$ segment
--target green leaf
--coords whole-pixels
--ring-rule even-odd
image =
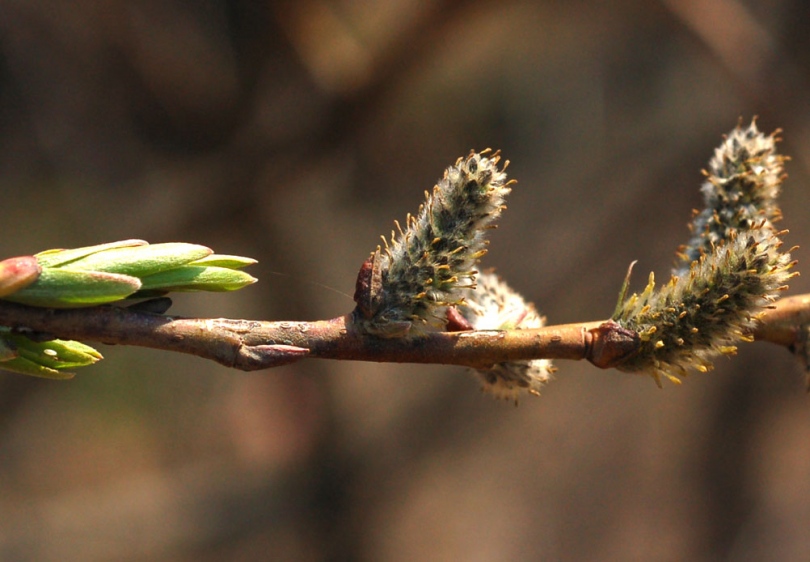
[[[54,249],[46,250],[35,255],[40,265],[44,267],[53,267],[62,266],[85,257],[100,252],[119,248],[149,245],[147,241],[135,239],[126,240],[103,244],[72,249]]]
[[[186,265],[192,265],[213,266],[231,269],[240,269],[258,263],[258,261],[254,259],[245,257],[219,254],[214,254],[192,262]]]
[[[99,272],[75,271],[63,268],[44,268],[38,279],[30,285],[4,298],[9,301],[32,306],[60,308],[90,306],[114,302],[125,298],[140,289],[141,283],[139,279],[127,275]]]
[[[129,275],[139,278],[176,268],[210,255],[214,252],[205,246],[183,243],[161,243],[131,247],[117,248],[91,254],[69,264],[71,270],[99,271]]]
[[[230,291],[240,289],[257,281],[254,277],[241,271],[213,266],[208,267],[195,265],[188,265],[183,267],[149,276],[142,279],[142,291]]]

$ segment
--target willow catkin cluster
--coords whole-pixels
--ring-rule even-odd
[[[357,306],[354,316],[356,326],[367,333],[383,337],[396,337],[444,327],[446,320],[446,307],[460,303],[462,298],[461,291],[475,286],[475,264],[485,252],[485,233],[504,207],[504,198],[512,190],[503,169],[499,167],[499,153],[472,152],[447,169],[415,216],[408,215],[404,229],[399,225],[383,249],[378,248],[364,264],[358,276],[355,298]]]
[[[532,303],[526,302],[522,296],[511,288],[498,276],[490,271],[478,274],[476,288],[466,291],[464,303],[456,308],[475,330],[505,330],[539,328],[545,325],[545,318],[539,315]],[[550,379],[555,370],[549,360],[539,359],[504,362],[495,364],[489,370],[478,369],[474,371],[482,383],[482,389],[495,397],[517,402],[520,395],[525,392],[538,395],[540,390]]]
[[[780,250],[782,243],[772,221],[780,217],[776,202],[783,176],[783,158],[775,153],[774,137],[761,135],[753,122],[747,129],[736,127],[714,153],[703,189],[706,208],[696,215],[692,228],[693,238],[679,253],[681,263],[668,283],[656,290],[652,274],[645,290],[620,303],[613,319],[623,326],[636,332],[640,339],[640,350],[616,368],[626,371],[650,373],[659,384],[662,375],[676,381],[691,368],[701,371],[711,369],[713,357],[735,353],[735,343],[749,340],[758,315],[775,300],[793,274],[789,271],[793,265],[789,254]]]

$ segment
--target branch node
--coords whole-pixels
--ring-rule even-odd
[[[290,345],[274,344],[267,344],[269,345],[242,346],[238,349],[233,366],[244,371],[250,371],[259,370],[277,367],[295,362],[308,356],[310,352],[310,349]]]
[[[635,331],[624,328],[614,321],[610,320],[588,331],[586,335],[586,343],[589,343],[586,354],[586,359],[594,365],[603,369],[614,368],[638,352],[641,342],[640,338]]]

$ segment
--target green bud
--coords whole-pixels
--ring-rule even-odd
[[[56,379],[69,379],[74,375],[63,370],[91,365],[102,359],[101,354],[95,349],[80,342],[56,339],[39,343],[19,333],[14,333],[8,328],[0,327],[0,369],[6,370],[28,375]]]
[[[18,291],[34,282],[39,276],[41,272],[41,268],[34,256],[23,256],[6,259],[0,262],[0,297],[4,297]]]
[[[220,267],[210,266],[188,265],[182,267],[148,276],[142,279],[142,290],[147,292],[160,291],[230,291],[240,289],[257,281],[254,277],[241,271]]]
[[[23,357],[18,357],[14,359],[0,363],[0,369],[30,376],[60,380],[66,380],[74,377],[74,373],[62,371],[41,365]]]
[[[139,290],[141,286],[140,280],[132,276],[101,272],[76,271],[62,268],[44,268],[38,279],[34,283],[4,298],[9,301],[32,306],[60,308],[91,306],[113,302],[123,299]]]
[[[3,339],[12,344],[16,349],[18,356],[43,366],[55,369],[64,369],[82,367],[94,364],[103,358],[101,354],[93,348],[77,341],[63,340],[58,339],[42,342],[37,342],[19,334],[7,333]]]

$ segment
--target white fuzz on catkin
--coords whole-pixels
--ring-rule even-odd
[[[465,302],[456,308],[475,330],[506,330],[538,328],[545,324],[545,318],[539,315],[532,303],[526,302],[521,295],[508,286],[499,276],[490,272],[485,272],[478,275],[476,288],[464,292]],[[500,362],[489,369],[473,371],[482,382],[482,390],[498,398],[509,400],[517,403],[519,396],[525,393],[539,395],[541,389],[551,378],[554,368],[548,359]]]

